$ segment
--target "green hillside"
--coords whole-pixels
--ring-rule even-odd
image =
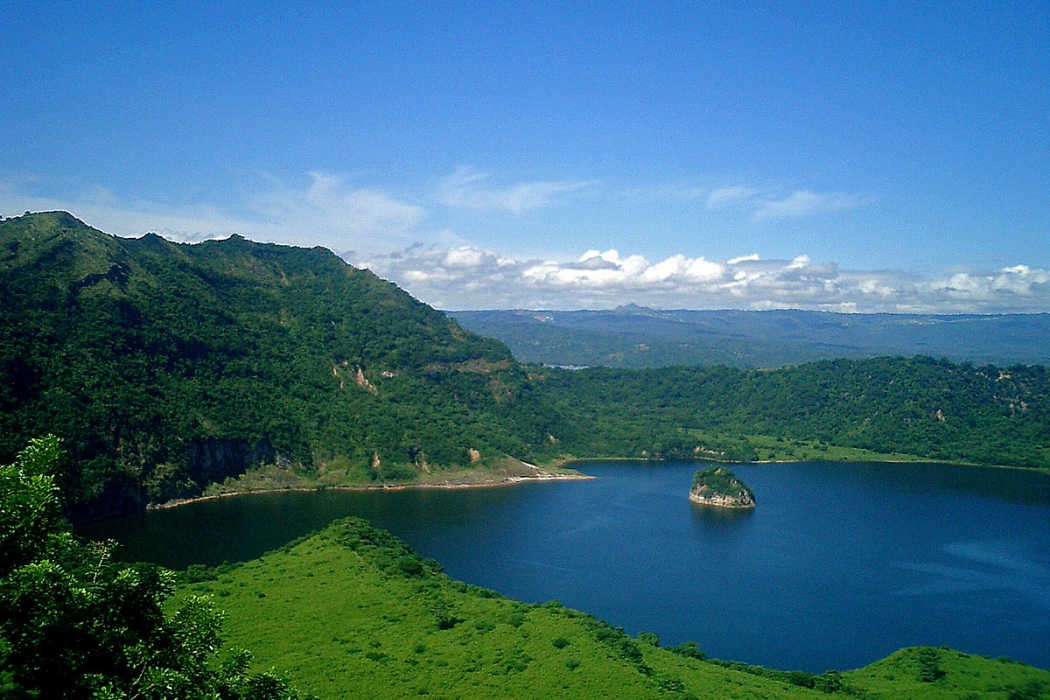
[[[83,518],[141,509],[147,504],[200,495],[206,490],[502,480],[541,473],[523,461],[549,467],[571,458],[858,459],[920,459],[1050,468],[1050,374],[1041,366],[977,366],[923,357],[826,360],[772,370],[701,367],[565,370],[517,363],[503,344],[465,331],[454,321],[372,274],[349,266],[329,251],[254,243],[239,237],[193,245],[172,243],[152,234],[128,240],[97,231],[64,212],[23,215],[0,223],[0,458],[9,461],[33,437],[54,432],[70,452],[62,483],[70,516]]]
[[[405,543],[354,518],[261,558],[184,587],[176,600],[193,593],[211,595],[228,614],[225,628],[231,645],[252,649],[258,669],[274,669],[300,690],[325,698],[361,697],[378,698],[430,697],[439,698],[818,698],[831,696],[879,698],[1037,698],[1050,693],[1050,673],[1005,660],[991,660],[942,649],[908,649],[860,670],[816,675],[707,660],[694,644],[662,649],[653,634],[634,639],[598,620],[555,603],[528,605],[445,577],[435,562],[419,558]]]
[[[660,458],[702,457],[733,460],[866,459],[911,459],[1050,468],[1050,373],[1043,366],[978,367],[925,357],[822,361],[768,371],[710,367],[688,367],[633,370],[594,368],[584,371],[546,370],[544,389],[562,411],[575,417],[563,438],[582,454],[611,457]]]
[[[89,514],[141,508],[147,502],[199,494],[204,485],[238,475],[255,463],[307,469],[313,476],[362,482],[413,479],[444,470],[492,465],[505,455],[537,454],[548,444],[550,411],[532,394],[528,378],[502,344],[464,332],[457,324],[369,272],[351,268],[329,251],[257,244],[238,237],[194,245],[173,244],[151,233],[136,240],[111,237],[62,212],[23,216],[0,223],[0,430],[0,460],[12,458],[31,437],[50,431],[61,436],[73,454],[65,491],[73,495],[73,513]]]
[[[662,649],[655,634],[641,633],[636,639],[592,617],[551,602],[540,605],[520,603],[446,577],[436,562],[419,557],[403,542],[357,518],[345,519],[252,562],[211,570],[193,566],[180,576],[152,565],[123,563],[113,556],[113,543],[77,543],[63,527],[53,472],[62,450],[55,436],[34,440],[11,465],[0,465],[0,655],[0,698],[152,698],[156,700],[295,700],[305,697],[434,698],[814,698],[830,696],[871,698],[1038,698],[1050,695],[1050,673],[1005,659],[993,660],[930,647],[906,649],[860,670],[815,674],[709,659],[693,641]]]
[[[1037,698],[1050,696],[1050,673],[1004,659],[994,660],[931,647],[906,649],[862,669],[814,674],[708,659],[695,643],[662,649],[654,634],[629,635],[589,616],[554,603],[529,605],[444,577],[438,563],[420,558],[404,543],[360,520],[346,520],[255,561],[211,572],[195,566],[174,589],[173,574],[149,565],[123,564],[112,557],[112,544],[77,545],[63,528],[54,471],[61,459],[59,441],[51,437],[31,442],[14,464],[0,466],[0,655],[0,697],[37,697],[114,697],[290,699],[307,692],[322,698],[427,696],[451,698],[511,697],[762,698],[843,696],[869,698]],[[605,436],[634,416],[645,429],[645,411],[656,416],[675,401],[657,405],[636,385],[641,413],[617,413]],[[920,378],[932,366],[980,385],[975,370],[921,360]],[[573,395],[582,404],[599,406],[589,384],[576,384]],[[596,386],[610,392],[624,391],[625,376],[614,373]],[[558,403],[557,377],[537,375],[534,380]],[[893,387],[906,376],[893,360]],[[842,377],[842,369],[801,368]],[[225,632],[221,634],[216,609],[224,611]],[[787,376],[798,399],[799,377]],[[254,653],[254,663],[237,650],[246,647]],[[215,656],[224,633],[228,645]]]

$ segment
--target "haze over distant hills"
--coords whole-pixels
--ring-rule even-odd
[[[725,365],[746,368],[776,367],[822,359],[925,355],[978,364],[1050,364],[1050,314],[965,315],[851,314],[794,310],[751,311],[737,310],[657,310],[630,305],[611,310],[593,311],[542,311],[510,310],[449,312],[450,316],[471,331],[500,340],[508,346],[520,362],[557,365],[637,368],[679,365]]]

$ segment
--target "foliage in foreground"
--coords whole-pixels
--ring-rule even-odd
[[[216,652],[222,644],[221,615],[210,601],[198,596],[185,597],[175,611],[167,614],[162,606],[174,589],[175,574],[150,565],[115,565],[108,544],[79,545],[64,531],[52,470],[59,455],[57,439],[49,437],[33,441],[11,465],[0,466],[0,617],[0,698],[23,698],[116,700],[123,697],[149,700],[293,700],[299,697],[283,679],[269,672],[249,674],[250,654],[234,650],[221,662]]]
[[[810,674],[707,659],[695,642],[662,649],[655,634],[626,635],[622,630],[554,602],[530,606],[448,578],[436,562],[417,556],[407,544],[359,519],[344,520],[258,560],[209,572],[195,568],[175,590],[175,574],[153,566],[116,564],[107,545],[79,545],[64,531],[51,470],[59,455],[56,439],[34,440],[13,465],[0,466],[0,674],[0,698],[295,700],[299,696],[282,677],[323,698],[427,696],[437,698],[819,698],[837,694],[869,698],[954,698],[1033,699],[1050,696],[1050,673],[1006,660],[993,660],[930,647],[907,649],[860,670]],[[226,610],[228,639],[236,646],[222,650],[220,606]],[[257,650],[257,661],[238,648],[246,644]]]
[[[301,688],[325,698],[360,697],[501,698],[826,698],[830,696],[898,699],[979,697],[1006,700],[1050,695],[1050,672],[1003,660],[993,660],[940,649],[908,649],[857,671],[810,674],[707,659],[697,643],[661,648],[655,635],[642,633],[636,640],[619,629],[554,602],[538,605],[526,604],[447,578],[435,562],[419,557],[405,543],[359,519],[347,519],[252,562],[218,572],[210,579],[183,586],[176,598],[211,594],[229,613],[230,640],[255,650],[261,667],[274,667]]]

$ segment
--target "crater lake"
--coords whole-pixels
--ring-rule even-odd
[[[441,563],[450,576],[529,603],[557,600],[631,632],[655,632],[666,645],[695,640],[709,656],[788,670],[857,669],[906,645],[948,646],[967,653],[1008,657],[1047,669],[1050,662],[1050,475],[1014,470],[924,464],[826,463],[732,465],[732,471],[754,490],[757,508],[745,512],[692,505],[687,498],[693,474],[702,463],[599,462],[576,465],[593,480],[522,483],[511,487],[266,493],[218,499],[81,525],[80,535],[120,541],[126,559],[152,561],[173,568],[249,560],[348,515],[360,516],[406,540],[416,551]]]

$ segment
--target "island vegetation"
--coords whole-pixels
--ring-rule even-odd
[[[696,472],[694,476],[689,494],[689,500],[694,503],[705,506],[748,509],[755,507],[755,499],[752,489],[745,484],[726,466],[719,465],[706,467]]]
[[[555,603],[527,605],[451,580],[399,541],[359,521],[343,522],[254,562],[210,572],[196,567],[176,580],[169,571],[114,560],[112,545],[75,543],[63,521],[132,510],[217,489],[481,483],[560,474],[556,465],[585,457],[694,458],[730,461],[809,459],[925,459],[1050,469],[1050,376],[1041,365],[976,366],[923,356],[827,360],[767,371],[714,367],[568,370],[518,363],[502,343],[477,336],[367,271],[351,268],[328,251],[258,244],[239,238],[180,246],[154,235],[122,240],[92,229],[67,213],[53,212],[0,221],[0,465],[0,562],[0,691],[3,697],[158,697],[295,698],[300,691],[333,697],[461,696],[810,697],[834,692],[869,697],[1036,697],[1050,689],[1050,674],[1004,660],[993,661],[941,649],[904,650],[863,670],[818,675],[777,671],[706,659],[698,642],[663,649],[653,634],[636,637]],[[222,653],[218,609],[199,594],[222,602],[230,647]],[[232,648],[252,648],[256,661]]]

